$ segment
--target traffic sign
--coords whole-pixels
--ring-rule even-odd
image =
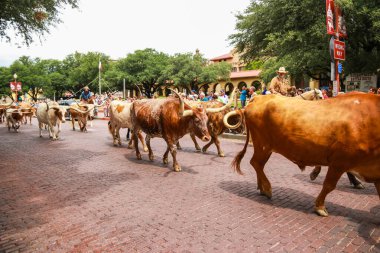
[[[343,71],[343,68],[342,63],[339,63],[338,66],[338,72],[340,75]]]
[[[343,41],[335,40],[334,41],[334,59],[339,60],[345,60],[345,43]]]

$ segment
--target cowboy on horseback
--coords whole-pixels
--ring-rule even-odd
[[[289,84],[289,79],[285,76],[289,73],[285,69],[285,67],[280,67],[278,71],[276,71],[277,75],[277,76],[272,79],[269,87],[269,91],[273,94],[280,94],[284,96],[291,96],[291,97],[295,96],[295,87]]]
[[[89,91],[91,90],[88,88],[90,87],[86,86],[83,89],[83,90],[80,96],[80,101],[86,103],[88,103],[91,98],[93,97],[93,93]]]

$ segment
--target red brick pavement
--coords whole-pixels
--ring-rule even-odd
[[[209,154],[196,153],[188,137],[180,141],[184,149],[177,154],[184,172],[176,173],[171,171],[171,163],[167,166],[162,165],[162,157],[165,147],[162,139],[153,139],[152,144],[155,154],[155,162],[150,162],[145,152],[142,161],[136,160],[134,152],[125,146],[113,148],[106,121],[97,120],[87,134],[70,130],[70,124],[65,124],[59,141],[49,141],[46,131],[43,138],[39,138],[35,118],[33,125],[22,126],[19,133],[8,132],[4,125],[0,125],[0,252],[249,252],[380,252],[380,202],[373,184],[365,184],[365,190],[354,190],[349,185],[346,176],[341,179],[336,190],[327,197],[327,207],[331,215],[325,219],[313,214],[313,203],[320,190],[325,171],[315,182],[310,182],[307,172],[301,173],[295,165],[275,153],[267,164],[266,171],[273,188],[273,199],[269,200],[259,194],[256,188],[256,177],[248,162],[253,150],[248,152],[242,163],[244,176],[236,175],[229,166],[234,156],[243,147],[242,141],[222,140],[226,158],[217,157],[215,147],[211,148]]]

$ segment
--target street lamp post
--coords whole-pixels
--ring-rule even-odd
[[[16,100],[16,104],[18,101],[18,97],[17,82],[17,75],[15,72],[13,76],[15,81],[14,81],[16,89],[15,88]]]

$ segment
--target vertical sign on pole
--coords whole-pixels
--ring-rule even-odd
[[[335,62],[334,67],[331,63],[331,80],[335,80],[333,83],[333,92],[334,96],[339,94],[340,88],[340,80],[338,68],[339,64],[339,60],[345,60],[345,43],[342,41],[340,41],[340,37],[345,38],[347,37],[345,22],[341,11],[339,6],[335,5],[333,0],[326,0],[326,19],[327,33],[335,36],[335,40],[333,42],[333,49],[334,49],[333,53],[334,57],[333,61]],[[332,38],[330,41],[330,56],[331,54],[331,50]],[[332,76],[335,74],[335,77]]]
[[[326,0],[326,21],[327,33],[333,35],[335,34],[334,24],[333,19],[334,5],[334,1],[332,0]]]

